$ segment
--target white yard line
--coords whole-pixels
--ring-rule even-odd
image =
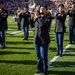
[[[23,31],[16,31],[12,32],[7,32],[7,33],[14,35],[18,33],[21,34],[23,34]],[[31,32],[33,31],[29,31],[29,33]]]
[[[50,65],[60,56],[55,56],[49,61],[48,65]],[[72,45],[68,45],[62,50],[65,51]]]
[[[11,30],[13,29],[9,29],[7,30]]]
[[[13,31],[15,32],[10,32],[10,34],[16,34],[21,32],[23,31]]]
[[[24,34],[24,32],[23,32],[19,34]],[[30,34],[32,31],[29,31]]]

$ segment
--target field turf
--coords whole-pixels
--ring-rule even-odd
[[[9,29],[6,34],[6,47],[7,45],[6,49],[0,49],[0,75],[34,75],[34,74],[37,70],[37,60],[34,48],[33,40],[34,28],[30,28],[29,38],[26,42],[26,40],[23,40],[23,31],[18,31],[17,28],[17,24],[16,22],[12,22],[12,16],[9,16],[8,19],[8,25]],[[75,45],[71,45],[66,51],[65,53],[64,51],[63,57],[58,57],[58,59],[53,63],[49,66],[49,75],[75,75]],[[51,38],[51,42],[49,46],[48,57],[49,62],[56,54],[56,47],[54,35],[54,27],[55,21],[53,20],[51,27],[50,34]],[[69,41],[67,40],[69,40],[68,35],[68,23],[66,23],[66,31],[64,39],[64,47],[68,45]],[[43,75],[42,73],[41,75]],[[16,32],[18,33],[15,33]]]

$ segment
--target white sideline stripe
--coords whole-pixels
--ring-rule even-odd
[[[66,51],[71,45],[70,44],[66,46],[63,51]]]
[[[48,66],[52,64],[59,56],[54,56],[53,59],[50,60],[48,64]],[[62,50],[65,51],[72,45],[68,45]]]
[[[7,33],[15,35],[15,34],[19,33],[23,34],[23,31],[17,31],[13,32],[7,32]],[[29,33],[31,32],[33,31],[29,31]]]
[[[23,31],[17,31],[13,32],[10,32],[10,34],[16,34],[21,32]]]
[[[39,74],[33,74],[36,75],[41,75]]]
[[[11,30],[13,29],[9,29],[7,30]]]
[[[25,34],[23,32],[19,34]],[[29,33],[31,32],[33,31],[29,31]]]

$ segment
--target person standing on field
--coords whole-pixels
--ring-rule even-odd
[[[43,72],[45,74],[43,75],[48,75],[48,49],[50,41],[49,30],[50,24],[51,26],[52,16],[48,14],[48,9],[46,4],[42,4],[41,6],[40,4],[39,11],[39,15],[37,17],[34,21],[32,20],[33,21],[32,25],[33,23],[35,27],[34,38],[34,45],[37,57],[37,69],[38,69],[36,73],[35,74],[35,75],[39,74]],[[31,19],[33,16],[34,15],[31,15]]]
[[[7,20],[8,16],[8,11],[4,8],[4,4],[1,0],[0,3],[0,38],[1,48],[5,48],[6,46],[6,32],[8,28]]]
[[[28,9],[28,6],[26,6],[25,8],[24,6],[23,15],[22,13],[22,18],[24,18],[23,27],[24,35],[24,39],[22,40],[28,40],[29,33],[29,29],[30,19],[30,13]]]
[[[63,52],[63,46],[64,34],[66,31],[65,22],[66,18],[66,14],[64,10],[64,5],[62,4],[60,4],[57,12],[55,18],[56,19],[55,28],[54,30],[55,34],[56,46],[57,54],[55,55],[59,56],[58,55],[62,56]]]
[[[75,2],[72,2],[72,4],[69,9],[67,13],[68,16],[69,14],[69,27],[68,25],[69,31],[69,44],[75,44]]]

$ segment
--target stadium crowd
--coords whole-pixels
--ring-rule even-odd
[[[18,9],[19,5],[22,9],[30,3],[28,1],[30,0],[21,0],[18,2],[19,1],[14,1],[12,0],[8,2],[5,2],[5,8],[8,9],[9,13],[11,14],[15,14],[15,11]],[[60,3],[60,1],[58,0],[35,0],[35,3],[37,6],[41,4],[41,3],[45,3],[49,6],[50,6],[51,9],[55,10],[59,7],[58,6]],[[67,3],[64,1],[62,2],[61,3],[63,4],[65,4],[65,9],[69,3]]]

